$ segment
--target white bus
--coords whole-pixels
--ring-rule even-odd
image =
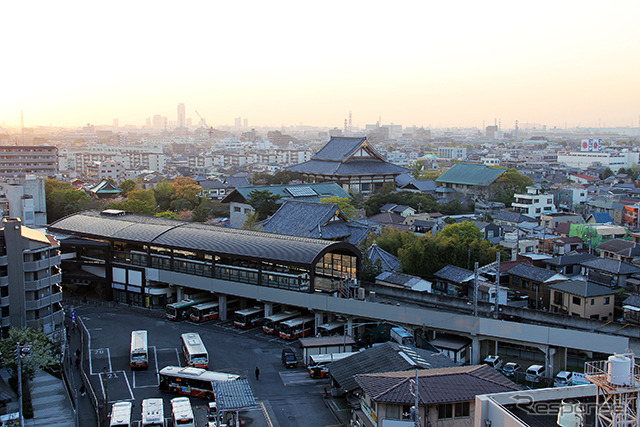
[[[199,323],[212,320],[216,320],[220,318],[219,305],[219,301],[212,301],[210,302],[197,304],[189,308],[189,317],[191,321]],[[227,314],[233,311],[239,306],[239,299],[228,299],[226,303],[227,309]]]
[[[317,333],[321,336],[326,336],[343,335],[344,331],[344,322],[335,321],[337,322],[331,322],[322,324],[318,326]]]
[[[186,333],[181,335],[181,341],[183,354],[187,365],[193,367],[207,369],[209,364],[208,361],[208,353],[198,333],[193,332],[191,333]]]
[[[234,315],[234,326],[241,328],[250,328],[256,326],[261,326],[264,310],[265,309],[258,307],[252,307],[244,309],[240,310],[237,310]]]
[[[163,407],[163,400],[160,398],[150,398],[142,401],[142,420],[141,427],[165,427],[165,423]]]
[[[132,331],[131,335],[130,358],[130,366],[132,369],[139,368],[146,369],[148,366],[148,357],[147,334],[147,330],[139,330],[135,331]]]
[[[278,333],[278,328],[280,323],[287,320],[300,316],[300,313],[296,311],[287,311],[284,312],[267,316],[263,319],[263,331],[267,334],[272,335]]]
[[[281,339],[292,340],[312,335],[315,324],[315,317],[311,315],[296,318],[282,322],[280,325],[279,335]]]
[[[215,397],[213,386],[213,381],[230,381],[238,379],[238,375],[219,372],[208,371],[203,369],[188,367],[168,366],[160,370],[159,375],[159,389],[162,391],[198,397],[213,400]]]
[[[188,397],[178,397],[171,399],[171,403],[173,420],[175,427],[195,427],[194,415],[192,409],[190,401]]]
[[[118,401],[113,404],[110,417],[110,427],[131,427],[132,402],[128,401]]]

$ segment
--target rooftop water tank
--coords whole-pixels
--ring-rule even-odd
[[[615,354],[615,355],[609,357],[607,363],[607,382],[614,385],[623,386],[632,386],[632,374],[631,376],[632,359],[624,355]]]
[[[560,408],[559,409],[557,419],[557,425],[563,427],[580,427],[584,426],[584,411],[579,401],[574,399],[564,399]]]

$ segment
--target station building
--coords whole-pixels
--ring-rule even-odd
[[[234,229],[129,213],[117,210],[78,212],[49,225],[49,231],[59,236],[63,254],[63,281],[97,287],[106,299],[147,307],[163,307],[168,303],[182,300],[191,292],[214,292],[229,295],[242,296],[241,285],[251,285],[250,292],[254,299],[271,300],[267,289],[308,294],[318,293],[339,294],[347,293],[349,286],[359,278],[361,253],[355,246],[349,243],[279,235],[255,231]]]

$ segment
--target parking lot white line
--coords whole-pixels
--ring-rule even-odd
[[[112,367],[110,355],[110,349],[106,347],[108,360],[109,372],[112,372]]]
[[[92,368],[92,357],[94,353],[97,354],[103,354],[106,349],[108,354],[108,348],[99,348],[94,350],[90,350],[89,355],[90,374],[93,375],[98,375],[102,372],[94,372]],[[109,361],[109,366],[111,365],[110,362],[110,358]],[[111,370],[109,367],[109,372],[111,372]]]
[[[87,340],[87,347],[89,354],[89,368],[90,366],[89,372],[92,373],[91,356],[91,337],[90,333],[81,317],[78,317],[77,319],[87,334],[88,339]]]
[[[124,375],[126,383],[130,393],[131,399],[134,400],[135,398],[130,384],[127,377],[126,372],[122,371]]]

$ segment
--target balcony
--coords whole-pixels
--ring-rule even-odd
[[[57,292],[46,297],[31,301],[26,301],[25,307],[27,311],[38,310],[52,305],[56,303],[62,302],[62,292]]]
[[[24,271],[36,271],[40,270],[56,265],[60,265],[61,261],[61,255],[57,255],[52,257],[43,259],[36,261],[24,262]]]
[[[48,277],[44,277],[46,278],[30,281],[24,281],[26,291],[35,291],[49,286],[53,284],[61,283],[62,278],[61,274],[55,274]]]
[[[60,328],[63,322],[64,318],[64,310],[59,310],[49,315],[36,319],[27,320],[27,326],[32,327],[37,329],[44,328],[46,333],[51,333],[46,330],[52,329],[52,324],[56,326],[56,328]]]

